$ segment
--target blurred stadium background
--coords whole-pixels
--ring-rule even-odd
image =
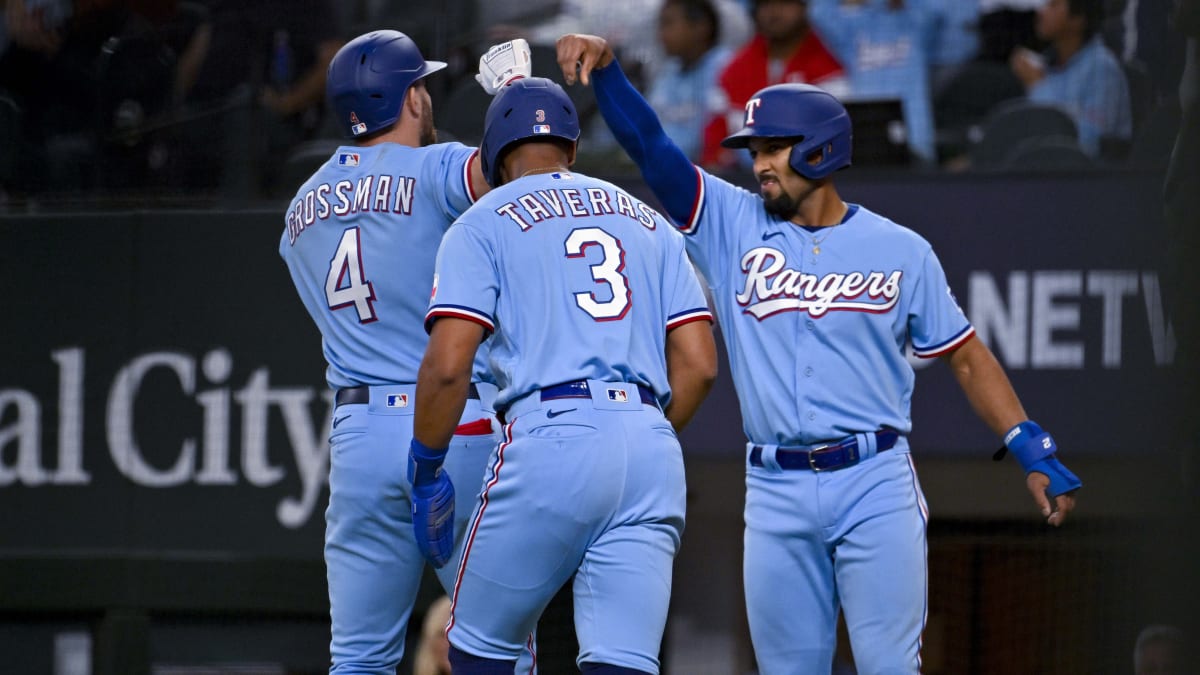
[[[61,12],[63,62],[51,63],[0,49],[0,278],[4,289],[0,395],[0,673],[69,675],[310,675],[328,669],[328,609],[321,556],[329,407],[318,336],[296,298],[276,249],[291,191],[339,144],[319,102],[284,111],[263,92],[319,62],[322,46],[380,25],[403,30],[449,69],[429,81],[441,138],[475,141],[487,100],[471,78],[478,55],[502,26],[529,26],[571,3],[245,0],[241,3],[132,0],[26,1],[51,18]],[[923,671],[935,675],[1132,673],[1132,645],[1143,626],[1167,622],[1200,636],[1196,360],[1197,163],[1194,144],[1175,151],[1183,117],[1172,71],[1140,79],[1136,134],[1098,159],[1048,153],[993,159],[992,111],[948,108],[938,126],[939,162],[917,164],[887,145],[889,119],[863,120],[855,167],[839,178],[842,194],[913,228],[934,243],[963,307],[1008,370],[1030,413],[1051,431],[1085,485],[1075,517],[1060,531],[1044,527],[1028,499],[1015,461],[991,462],[996,443],[973,416],[944,367],[920,368],[913,406],[915,458],[930,506],[930,591]],[[741,596],[742,441],[736,400],[724,366],[719,384],[683,438],[688,461],[689,513],[663,653],[664,672],[673,675],[749,675],[755,672]],[[584,137],[579,167],[655,203],[629,161],[607,141],[601,124]],[[575,672],[569,596],[561,593],[539,627],[542,673]],[[206,96],[180,96],[178,68],[206,32],[227,70],[200,75]],[[1127,2],[1109,2],[1110,34],[1120,36]],[[553,57],[535,45],[535,73],[554,76]],[[410,632],[439,591],[429,576]],[[306,12],[326,22],[307,31],[283,20]],[[853,673],[852,655],[843,639],[835,672]],[[587,90],[571,90],[582,112],[595,111]],[[978,161],[967,171],[948,161],[965,153]],[[752,187],[743,171],[728,178]]]

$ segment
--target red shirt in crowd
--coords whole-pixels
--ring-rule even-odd
[[[835,80],[843,80],[845,75],[842,67],[815,33],[810,30],[786,62],[781,76],[777,79],[769,79],[767,40],[757,34],[733,57],[719,77],[719,84],[726,99],[727,107],[725,116],[716,116],[707,124],[704,134],[704,145],[700,163],[707,167],[727,167],[735,163],[731,151],[720,146],[721,140],[740,126],[745,104],[755,92],[767,86],[782,83],[807,83],[825,87]]]

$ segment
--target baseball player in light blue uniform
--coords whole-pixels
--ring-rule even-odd
[[[434,295],[426,318],[432,334],[418,378],[418,405],[410,468],[414,476],[416,537],[435,562],[441,562],[455,473],[439,466],[465,391],[474,344],[492,333],[491,363],[501,389],[496,404],[506,423],[469,530],[458,573],[448,629],[454,673],[472,675],[509,672],[523,641],[552,597],[572,575],[579,664],[585,674],[658,673],[658,657],[670,597],[672,565],[684,524],[685,492],[682,453],[674,431],[689,420],[715,378],[716,356],[709,309],[680,237],[657,212],[613,184],[570,172],[580,127],[574,106],[558,84],[538,77],[514,82],[497,95],[488,111],[481,151],[485,173],[496,188],[456,221],[439,249]]]
[[[325,549],[331,609],[331,673],[394,673],[403,653],[408,623],[426,562],[414,543],[405,450],[412,431],[417,371],[427,340],[422,324],[433,281],[435,255],[442,236],[454,219],[488,189],[476,150],[457,143],[435,144],[429,95],[420,79],[446,65],[424,60],[413,41],[397,31],[375,31],[345,44],[330,64],[327,89],[341,125],[358,142],[341,147],[299,189],[288,210],[280,248],[303,303],[321,332],[329,386],[335,390]],[[462,480],[461,502],[465,513],[453,526],[461,534],[499,433],[492,408],[497,387],[490,383],[484,348],[475,359],[469,400],[460,418],[447,464]],[[442,569],[438,577],[446,589],[452,589],[453,571]],[[523,657],[530,672],[533,654]]]
[[[916,233],[838,196],[830,175],[850,164],[850,121],[842,104],[821,89],[796,83],[766,87],[747,102],[744,128],[724,141],[728,147],[749,147],[761,188],[758,196],[697,169],[668,141],[652,112],[624,76],[604,40],[593,36],[569,35],[559,39],[559,61],[569,82],[580,76],[593,79],[601,113],[686,238],[689,254],[708,282],[727,346],[747,437],[744,579],[750,631],[760,672],[769,675],[829,672],[835,651],[837,611],[844,611],[858,673],[918,673],[926,606],[926,507],[906,441],[914,376],[903,354],[909,341],[918,356],[946,360],[981,418],[1001,437],[1025,469],[1027,486],[1048,522],[1057,526],[1072,508],[1080,481],[1055,458],[1054,440],[1027,417],[1004,372],[956,304],[932,247]]]

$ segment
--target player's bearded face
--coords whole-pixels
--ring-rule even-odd
[[[760,183],[760,193],[764,201],[764,207],[767,212],[784,220],[789,220],[797,214],[800,204],[811,191],[813,186],[793,171],[788,163],[793,139],[782,139],[768,138],[752,140],[749,147],[754,161],[755,174]]]

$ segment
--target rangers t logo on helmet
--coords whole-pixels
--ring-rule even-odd
[[[762,98],[752,98],[745,104],[745,115],[744,126],[752,126],[754,123],[754,115],[755,109],[762,105]]]

